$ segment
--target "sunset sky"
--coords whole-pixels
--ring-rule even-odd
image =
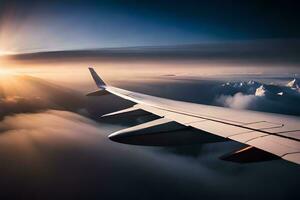
[[[81,76],[88,66],[98,67],[104,77],[110,80],[128,76],[136,76],[172,74],[187,76],[208,76],[224,74],[283,74],[284,76],[297,77],[299,72],[300,32],[297,7],[284,1],[269,2],[251,1],[244,2],[236,1],[154,1],[125,1],[120,0],[106,1],[81,0],[47,1],[27,0],[29,1],[3,0],[0,4],[0,64],[2,75],[11,72],[19,74],[25,73],[50,78],[57,80],[62,73],[67,74],[69,69],[73,69],[74,77]],[[131,69],[131,73],[126,73]]]
[[[107,137],[116,131],[156,119],[159,117],[148,113],[102,118],[104,114],[131,107],[133,103],[112,95],[92,97],[85,94],[98,90],[87,68],[92,66],[108,86],[113,86],[132,91],[179,101],[201,104],[201,121],[214,113],[205,113],[207,107],[213,106],[216,110],[229,110],[233,113],[251,113],[251,111],[231,111],[238,109],[266,112],[271,116],[286,115],[284,119],[300,119],[300,25],[300,7],[296,1],[250,0],[58,0],[0,0],[0,199],[106,199],[173,199],[297,199],[300,178],[299,165],[280,159],[243,163],[227,161],[221,158],[233,152],[243,151],[245,144],[225,139],[213,140],[213,144],[203,142],[204,131],[199,132],[188,124],[188,128],[181,130],[185,138],[197,134],[186,143],[172,135],[172,139],[178,140],[179,144],[172,146],[161,145],[170,139],[152,140],[154,146],[133,145],[114,142]],[[256,123],[262,123],[285,128],[284,123],[274,123],[263,120]],[[237,114],[233,117],[245,119],[248,114]],[[226,115],[216,121],[231,118]]]
[[[298,25],[298,7],[283,1],[265,1],[261,3],[254,1],[243,2],[237,1],[195,1],[191,0],[183,1],[136,1],[108,0],[100,1],[86,0],[42,1],[30,0],[26,1],[2,0],[0,4],[1,15],[0,34],[0,50],[5,53],[21,53],[41,51],[66,50],[117,47],[140,46],[153,46],[187,44],[198,44],[210,42],[215,42],[266,39],[298,39],[300,35],[300,29]]]

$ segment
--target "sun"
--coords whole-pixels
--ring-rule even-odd
[[[14,54],[14,52],[8,51],[1,49],[0,50],[0,56],[3,56],[10,55]]]
[[[6,51],[0,49],[0,56],[4,56],[7,55]]]
[[[6,77],[12,75],[12,71],[11,71],[7,69],[0,68],[0,78]]]
[[[5,52],[4,51],[0,49],[0,56],[5,55]]]

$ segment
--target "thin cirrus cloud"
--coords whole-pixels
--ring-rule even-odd
[[[112,48],[92,49],[88,49],[68,51],[60,51],[40,52],[20,54],[12,56],[12,59],[19,60],[52,60],[56,59],[60,60],[77,59],[86,60],[88,59],[104,61],[122,61],[127,60],[132,61],[149,60],[160,61],[169,60],[178,61],[182,60],[207,61],[226,61],[234,63],[264,64],[279,65],[285,64],[290,65],[298,65],[300,62],[298,55],[300,51],[300,40],[253,40],[251,41],[218,42],[212,43],[212,42],[190,45],[179,45],[157,46],[144,46],[134,47]]]

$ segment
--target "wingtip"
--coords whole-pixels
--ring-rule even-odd
[[[89,73],[93,73],[95,71],[93,67],[88,67],[88,70],[91,72]]]
[[[104,89],[106,85],[104,81],[103,81],[92,67],[88,67],[89,70],[96,84],[99,88]]]

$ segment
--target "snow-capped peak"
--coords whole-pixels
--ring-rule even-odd
[[[223,88],[225,86],[229,86],[230,84],[230,82],[229,82],[222,84]]]
[[[249,80],[247,84],[250,85],[252,85],[256,83],[252,80]]]
[[[299,87],[298,83],[296,79],[294,79],[288,83],[287,84],[286,86],[291,88],[298,89]]]
[[[231,82],[223,83],[222,85],[223,87],[228,86],[236,88],[254,87],[258,87],[258,85],[260,85],[258,82],[251,80],[247,81],[245,81]]]
[[[261,86],[257,88],[255,92],[255,96],[265,96],[265,93],[266,91],[263,85],[261,85]]]

